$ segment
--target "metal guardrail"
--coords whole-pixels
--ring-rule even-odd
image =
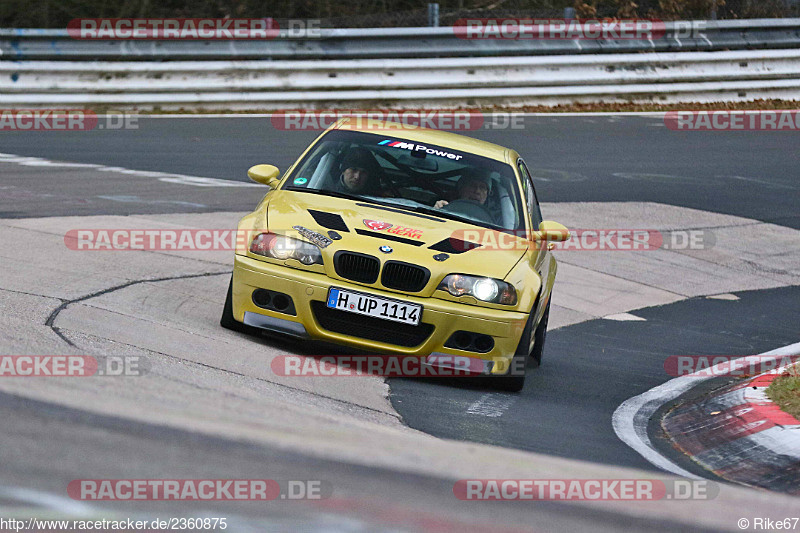
[[[83,93],[144,92],[167,93],[185,91],[211,92],[236,90],[278,92],[324,90],[333,96],[342,91],[368,88],[376,90],[536,87],[715,81],[785,79],[800,76],[800,50],[786,50],[651,54],[621,54],[575,57],[551,56],[483,58],[456,58],[404,60],[294,61],[277,62],[265,61],[91,62],[0,62],[0,93],[12,94],[79,92]]]
[[[738,101],[762,98],[800,99],[800,19],[767,19],[763,20],[708,22],[703,34],[685,39],[676,37],[677,31],[689,32],[690,23],[668,23],[663,40],[625,41],[468,40],[456,38],[452,28],[413,28],[322,30],[317,38],[294,39],[286,35],[270,41],[83,41],[70,39],[65,30],[0,30],[0,107],[74,107],[239,109],[437,107],[546,105],[605,102],[688,102]]]
[[[752,19],[748,20],[700,21],[698,31],[692,31],[692,22],[666,22],[664,35],[656,39],[631,40],[486,40],[457,38],[452,27],[419,28],[323,29],[313,36],[295,37],[282,30],[277,38],[270,40],[193,41],[181,40],[82,40],[70,38],[66,30],[22,29],[0,29],[0,60],[152,60],[313,59],[417,58],[621,53],[634,52],[670,52],[794,48],[800,47],[800,19]]]
[[[0,62],[0,106],[94,106],[231,109],[251,108],[270,109],[337,106],[354,108],[418,106],[517,105],[607,101],[690,101],[751,100],[757,98],[800,99],[800,49],[786,50],[512,57],[327,61],[51,62]]]

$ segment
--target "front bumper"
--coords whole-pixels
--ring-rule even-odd
[[[389,292],[329,278],[323,274],[307,271],[236,255],[233,276],[233,315],[236,320],[249,325],[299,338],[305,338],[334,343],[376,353],[427,356],[432,354],[464,356],[485,361],[484,368],[493,374],[501,374],[506,371],[516,349],[529,314],[491,309],[433,298],[424,298]],[[424,306],[420,324],[427,324],[418,344],[412,340],[413,346],[405,346],[358,337],[358,322],[365,317],[340,311],[350,319],[353,325],[346,333],[328,330],[321,324],[320,317],[330,326],[330,318],[317,315],[324,308],[330,286],[416,303]],[[478,353],[443,346],[458,329],[491,336],[495,346],[488,353]],[[265,309],[253,303],[252,294],[255,289],[269,289],[289,295],[295,304],[296,316]],[[400,325],[386,320],[387,339]],[[406,335],[404,339],[415,339]]]

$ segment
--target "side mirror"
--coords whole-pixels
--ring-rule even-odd
[[[568,240],[570,236],[569,230],[562,224],[552,221],[542,221],[539,226],[539,230],[535,235],[534,240],[538,241],[557,242],[562,242]]]
[[[247,175],[252,181],[266,185],[273,189],[277,187],[280,182],[278,177],[280,172],[278,168],[272,165],[264,164],[252,166],[247,172]]]

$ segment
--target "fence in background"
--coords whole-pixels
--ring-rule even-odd
[[[142,108],[277,109],[304,107],[453,107],[493,105],[549,105],[578,102],[699,102],[749,100],[760,98],[800,99],[800,19],[767,19],[763,20],[706,22],[699,25],[687,22],[668,23],[664,36],[658,39],[618,41],[470,40],[457,38],[452,28],[413,28],[320,30],[317,37],[292,38],[284,33],[276,39],[261,41],[94,41],[70,39],[63,30],[0,30],[0,107],[52,106],[56,105],[134,107]]]

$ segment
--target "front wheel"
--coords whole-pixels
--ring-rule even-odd
[[[550,302],[548,302],[546,309],[535,331],[532,332],[534,315],[532,311],[512,360],[507,374],[493,378],[493,384],[496,389],[512,392],[520,392],[524,386],[526,374],[526,367],[529,360],[533,361],[537,368],[541,363],[549,316]],[[533,334],[534,347],[530,351],[531,340]]]
[[[520,339],[519,343],[506,374],[501,376],[493,377],[492,382],[493,387],[499,390],[510,392],[520,392],[524,386],[527,361],[530,356],[529,349],[533,327],[533,311],[527,322]]]
[[[232,305],[232,275],[231,277],[223,310],[220,320],[220,325],[224,328],[239,332],[248,332],[248,326],[234,319]]]
[[[542,318],[534,334],[534,346],[530,356],[535,362],[537,367],[542,363],[542,356],[546,338],[546,334],[549,317],[550,305],[549,300]]]

